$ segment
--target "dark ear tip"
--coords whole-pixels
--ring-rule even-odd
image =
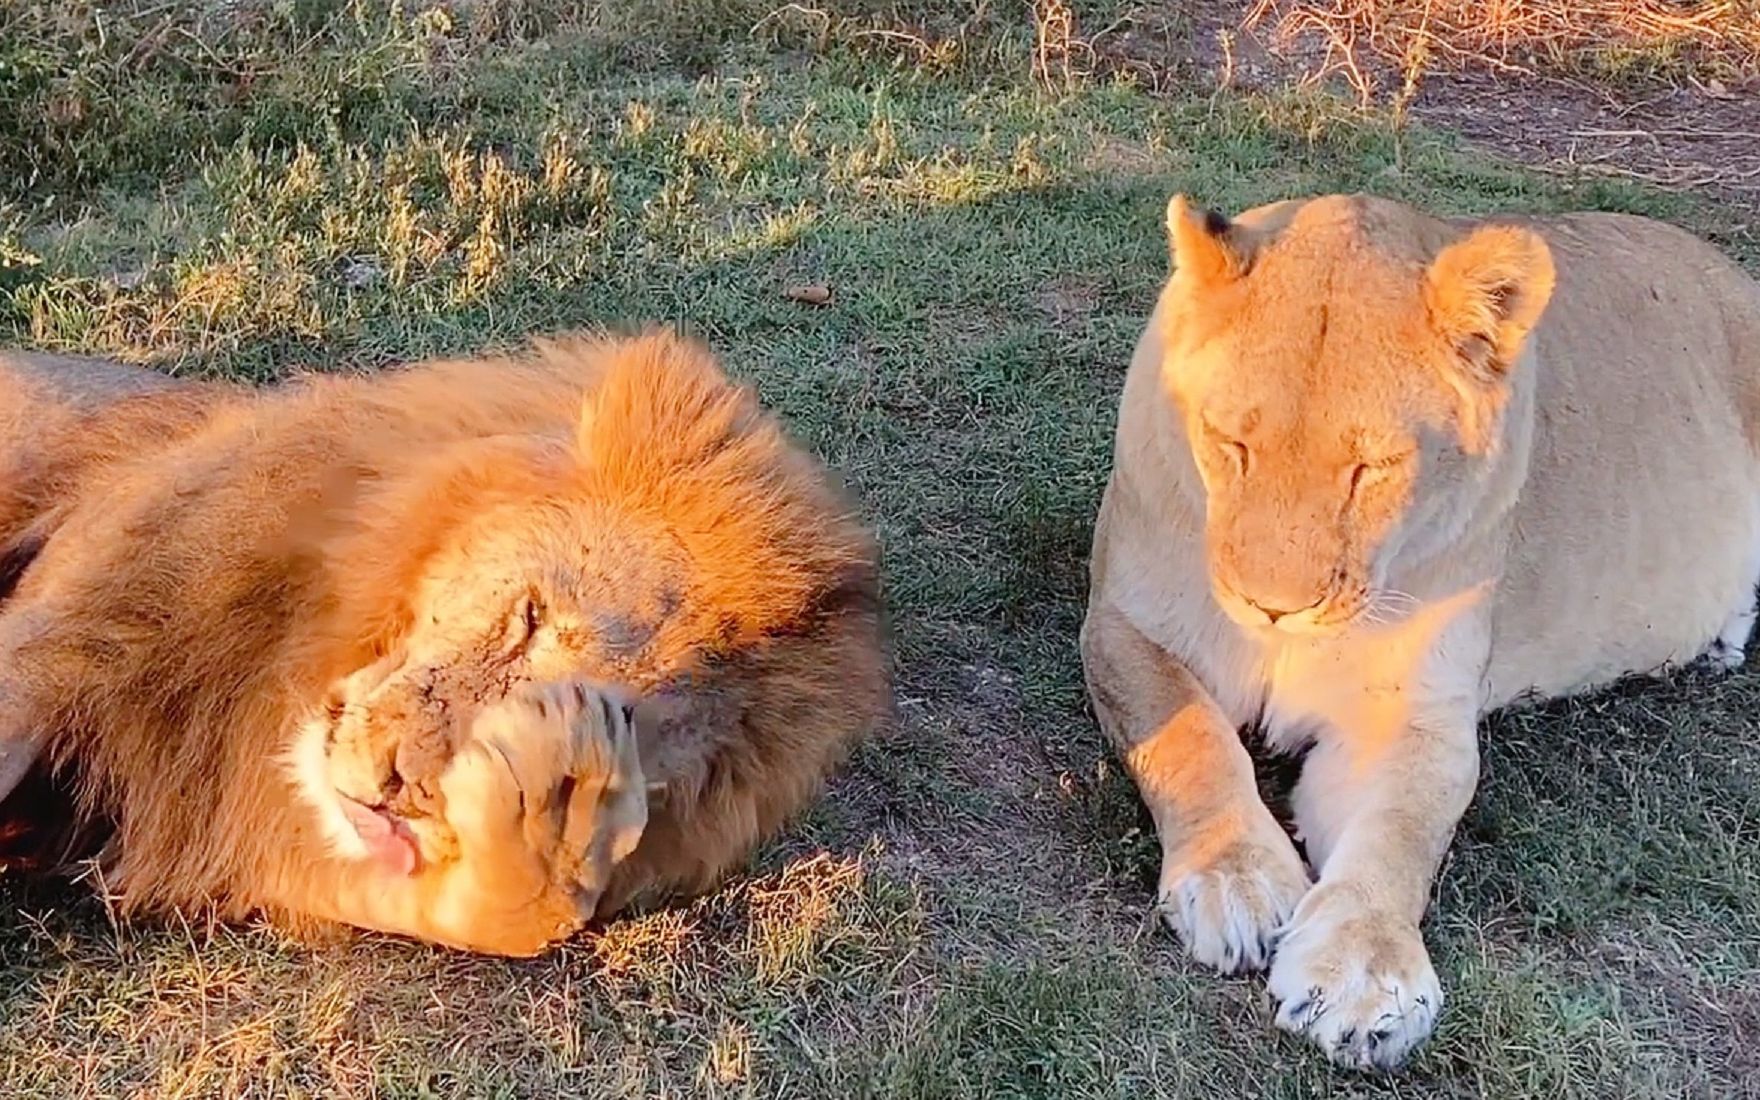
[[[1206,209],[1204,213],[1204,227],[1206,232],[1213,236],[1220,236],[1228,232],[1232,224],[1226,216],[1213,209]]]

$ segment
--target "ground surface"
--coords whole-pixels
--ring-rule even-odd
[[[23,107],[0,116],[0,341],[118,353],[176,372],[269,378],[300,365],[342,371],[515,340],[529,331],[642,318],[677,321],[706,336],[851,482],[883,534],[901,663],[898,727],[862,750],[826,800],[740,879],[701,902],[630,921],[541,961],[510,965],[369,938],[314,951],[263,930],[175,923],[113,928],[84,891],[0,881],[0,1077],[7,1097],[273,1095],[1539,1097],[1760,1096],[1760,672],[1637,686],[1489,723],[1484,786],[1439,883],[1427,931],[1451,999],[1438,1036],[1401,1078],[1340,1074],[1272,1028],[1260,981],[1203,974],[1145,922],[1157,852],[1130,785],[1110,761],[1082,700],[1075,647],[1088,539],[1124,364],[1165,269],[1160,211],[1175,188],[1227,209],[1303,192],[1362,187],[1455,211],[1597,207],[1653,212],[1697,227],[1752,262],[1760,249],[1728,207],[1601,182],[1525,174],[1435,138],[1393,134],[1312,100],[1227,98],[1090,79],[1047,94],[1029,79],[1032,38],[1011,6],[913,38],[879,33],[883,4],[852,5],[854,21],[719,0],[678,13],[640,2],[560,23],[555,4],[476,3],[445,19],[310,2],[229,6],[201,19],[177,5],[15,6],[0,12],[0,100]],[[830,306],[800,305],[782,293],[802,282],[832,287]]]
[[[1719,45],[1712,29],[1688,46],[1680,40],[1645,42],[1604,26],[1605,41],[1568,50],[1534,29],[1542,14],[1570,8],[1570,0],[1526,0],[1487,7],[1506,23],[1504,35],[1488,30],[1482,40],[1435,46],[1416,73],[1398,63],[1396,43],[1378,52],[1363,35],[1350,35],[1384,0],[1260,0],[1243,11],[1241,0],[1194,0],[1180,5],[1147,3],[1129,6],[1119,32],[1101,37],[1102,49],[1116,42],[1128,56],[1150,57],[1163,39],[1186,61],[1187,77],[1262,91],[1326,78],[1341,93],[1391,108],[1409,89],[1408,117],[1420,124],[1453,132],[1478,148],[1556,176],[1621,178],[1699,195],[1754,216],[1760,213],[1760,59],[1750,52],[1760,32],[1760,7],[1751,0],[1725,0],[1726,28],[1741,28],[1747,48],[1721,43],[1733,55],[1710,61],[1703,51]],[[1680,10],[1714,8],[1713,3],[1680,3]],[[1179,10],[1178,18],[1157,17],[1169,8]]]

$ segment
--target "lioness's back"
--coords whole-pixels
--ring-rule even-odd
[[[1642,374],[1649,384],[1634,387],[1652,396],[1665,381],[1657,370],[1685,369],[1696,382],[1726,393],[1742,418],[1744,431],[1753,442],[1760,419],[1760,283],[1710,243],[1672,224],[1633,215],[1595,212],[1561,216],[1539,225],[1559,260],[1560,282],[1538,334],[1543,341],[1556,341],[1559,330],[1568,329],[1579,343],[1570,367],[1594,373],[1596,368],[1579,352],[1592,345],[1606,346],[1627,356],[1647,353],[1656,357]]]
[[[97,408],[122,398],[169,390],[183,384],[158,372],[89,358],[0,350],[0,446],[12,449],[37,436],[67,413]]]
[[[1519,504],[1516,540],[1500,590],[1489,690],[1493,704],[1530,690],[1552,695],[1606,681],[1626,670],[1688,659],[1687,640],[1717,633],[1718,593],[1751,587],[1760,553],[1760,286],[1712,246],[1671,225],[1635,216],[1589,212],[1533,222],[1554,253],[1558,285],[1535,333],[1537,426],[1533,465]]]

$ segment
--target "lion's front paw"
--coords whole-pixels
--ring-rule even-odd
[[[646,823],[646,795],[629,706],[611,692],[577,682],[529,686],[477,716],[439,781],[448,821],[458,838],[460,856],[449,872],[453,880],[448,896],[456,921],[536,950],[582,926],[592,913],[612,867],[633,849]]]
[[[1226,973],[1260,970],[1268,963],[1277,931],[1309,889],[1310,881],[1304,864],[1287,837],[1272,822],[1259,836],[1239,838],[1212,849],[1200,838],[1164,858],[1156,910],[1197,961]]]
[[[1322,883],[1305,898],[1279,938],[1267,989],[1278,1002],[1277,1025],[1314,1040],[1335,1063],[1361,1069],[1392,1069],[1433,1031],[1443,1000],[1441,987],[1416,925],[1397,915],[1373,909],[1351,889]]]

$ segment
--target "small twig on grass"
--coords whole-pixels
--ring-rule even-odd
[[[767,24],[789,14],[799,15],[818,20],[824,29],[828,29],[831,23],[831,15],[822,9],[811,7],[798,3],[788,3],[770,11],[758,19],[750,28],[753,35]]]
[[[1544,174],[1564,176],[1586,175],[1633,180],[1672,190],[1690,190],[1708,187],[1717,187],[1741,190],[1752,190],[1747,181],[1760,179],[1760,168],[1699,170],[1693,175],[1694,169],[1684,166],[1672,171],[1647,171],[1626,167],[1602,160],[1583,161],[1572,158],[1555,163],[1538,162],[1530,166]]]
[[[1644,137],[1649,138],[1672,137],[1716,139],[1753,139],[1760,143],[1760,138],[1755,132],[1707,129],[1664,128],[1651,130],[1584,129],[1570,131],[1570,137]]]

